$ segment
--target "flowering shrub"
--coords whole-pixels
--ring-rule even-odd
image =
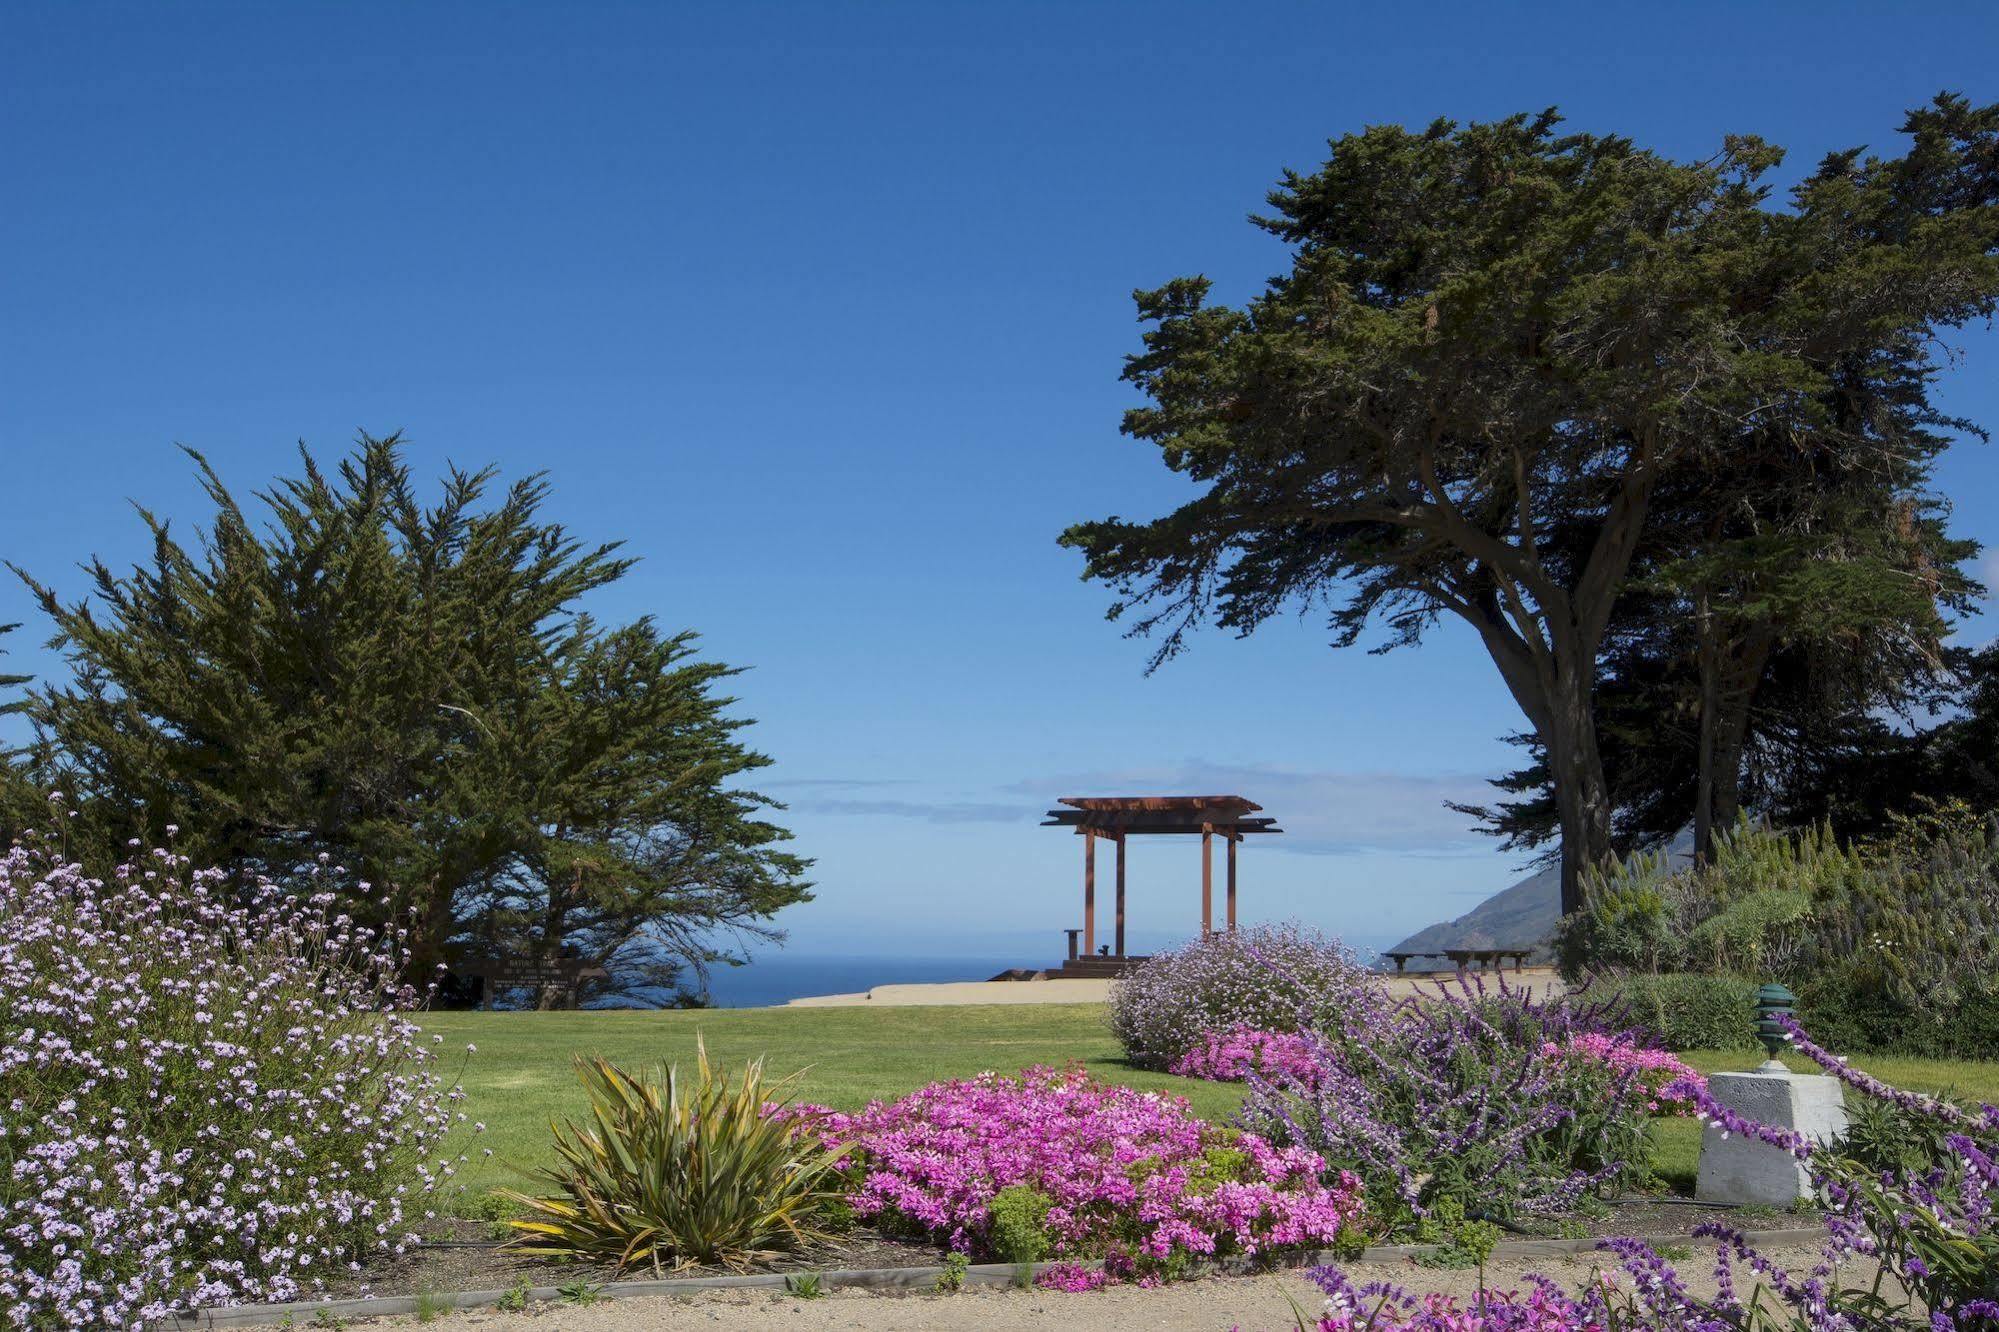
[[[1301,1147],[1276,1148],[1258,1136],[1212,1126],[1192,1116],[1184,1099],[1097,1083],[1080,1069],[1033,1068],[1016,1077],[987,1072],[969,1080],[934,1083],[892,1103],[875,1102],[854,1116],[816,1111],[800,1119],[801,1127],[851,1151],[854,1208],[942,1239],[957,1251],[991,1251],[993,1200],[1003,1192],[1038,1194],[1048,1253],[1064,1257],[1116,1254],[1149,1271],[1182,1262],[1193,1255],[1260,1254],[1274,1247],[1329,1245],[1359,1215],[1358,1181]]]
[[[1791,1152],[1803,1162],[1828,1212],[1828,1236],[1816,1264],[1806,1273],[1787,1272],[1726,1226],[1704,1225],[1695,1234],[1717,1241],[1715,1297],[1696,1298],[1673,1267],[1637,1240],[1606,1240],[1599,1247],[1617,1257],[1620,1280],[1594,1278],[1572,1297],[1544,1277],[1532,1277],[1528,1294],[1483,1292],[1469,1304],[1438,1296],[1419,1297],[1382,1282],[1358,1287],[1335,1268],[1312,1273],[1328,1297],[1324,1313],[1309,1327],[1317,1332],[1583,1332],[1629,1327],[1674,1332],[1993,1332],[1999,1320],[1999,1106],[1966,1107],[1893,1088],[1857,1071],[1815,1044],[1791,1021],[1792,1044],[1864,1101],[1884,1105],[1936,1128],[1946,1149],[1936,1161],[1909,1169],[1856,1160],[1842,1143],[1816,1144],[1788,1130],[1750,1121],[1714,1101],[1704,1087],[1688,1081],[1677,1090],[1697,1105],[1701,1118]],[[1862,1287],[1841,1284],[1841,1268],[1858,1256],[1876,1259],[1881,1275]]]
[[[1494,992],[1473,976],[1438,988],[1436,993],[1395,1002],[1380,997],[1332,1012],[1314,1031],[1300,1033],[1312,1072],[1251,1076],[1241,1123],[1274,1141],[1306,1147],[1366,1181],[1369,1208],[1378,1223],[1395,1231],[1419,1226],[1442,1205],[1450,1214],[1536,1214],[1568,1210],[1583,1193],[1644,1168],[1647,1111],[1654,1099],[1641,1069],[1570,1052],[1636,1046],[1633,1037],[1601,1031],[1602,1015],[1576,1004],[1544,1004],[1502,982]]]
[[[1793,1019],[1783,1018],[1792,1045],[1861,1098],[1894,1107],[1900,1114],[1935,1128],[1944,1149],[1935,1160],[1911,1167],[1889,1168],[1853,1157],[1843,1143],[1816,1144],[1788,1130],[1746,1120],[1702,1092],[1693,1094],[1702,1120],[1788,1150],[1800,1159],[1827,1209],[1830,1238],[1821,1270],[1798,1286],[1808,1296],[1840,1302],[1820,1287],[1839,1261],[1853,1254],[1873,1255],[1886,1273],[1940,1317],[1961,1319],[1941,1326],[1999,1327],[1999,1107],[1982,1105],[1969,1109],[1892,1087],[1856,1070],[1812,1041]]]
[[[1670,1052],[1640,1044],[1629,1036],[1614,1036],[1593,1030],[1571,1035],[1562,1042],[1544,1041],[1540,1052],[1548,1059],[1593,1064],[1617,1074],[1636,1073],[1649,1095],[1648,1109],[1654,1112],[1692,1113],[1697,1093],[1706,1090],[1706,1078]]]
[[[331,893],[300,901],[260,884],[236,901],[219,871],[192,871],[184,858],[159,850],[101,882],[64,860],[49,841],[0,854],[0,1158],[0,1300],[9,1326],[128,1327],[200,1306],[289,1299],[371,1255],[401,1252],[410,1242],[416,1202],[452,1170],[431,1154],[453,1118],[432,1054],[404,1015],[418,997],[395,981],[405,956],[397,938],[381,938],[328,911]]]
[[[1208,1032],[1200,1043],[1172,1063],[1168,1071],[1178,1075],[1213,1081],[1243,1081],[1254,1073],[1267,1079],[1309,1083],[1316,1075],[1315,1047],[1309,1038],[1293,1032],[1274,1032],[1239,1026],[1222,1033]]]
[[[1320,1015],[1367,1003],[1380,992],[1379,979],[1364,969],[1341,943],[1294,924],[1208,934],[1178,949],[1159,953],[1112,985],[1109,1002],[1112,1029],[1130,1061],[1142,1067],[1164,1069],[1204,1043],[1207,1037],[1241,1027],[1273,1032],[1292,1031],[1316,1021]]]

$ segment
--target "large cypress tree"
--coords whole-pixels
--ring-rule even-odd
[[[1374,128],[1338,139],[1318,173],[1286,175],[1259,225],[1291,246],[1291,267],[1243,309],[1209,305],[1207,280],[1187,277],[1138,296],[1141,317],[1154,324],[1125,373],[1152,401],[1126,414],[1125,429],[1202,487],[1198,497],[1161,519],[1080,523],[1063,538],[1119,596],[1112,615],[1142,608],[1137,631],[1164,630],[1163,658],[1205,620],[1245,633],[1287,608],[1328,607],[1336,645],[1352,644],[1378,616],[1392,646],[1412,644],[1446,614],[1476,632],[1536,736],[1561,834],[1564,910],[1579,904],[1581,868],[1612,853],[1615,808],[1595,698],[1621,599],[1670,485],[1722,470],[1775,439],[1798,457],[1839,458],[1852,473],[1893,476],[1892,461],[1940,447],[1928,398],[1937,331],[1992,311],[1999,286],[1995,112],[1945,97],[1906,122],[1913,146],[1899,159],[1837,154],[1776,207],[1765,180],[1782,153],[1754,138],[1731,138],[1707,161],[1674,162],[1617,136],[1559,133],[1553,112],[1485,124]],[[1777,546],[1769,558],[1793,562],[1797,547]],[[1843,389],[1864,388],[1857,413]]]
[[[93,595],[70,604],[26,574],[74,674],[31,695],[28,715],[56,753],[85,838],[110,854],[129,838],[174,838],[195,859],[288,879],[328,858],[368,885],[352,905],[362,919],[407,926],[424,962],[476,953],[602,964],[623,982],[660,982],[681,962],[703,962],[731,929],[765,933],[776,910],[808,897],[804,861],[781,850],[789,835],[765,817],[772,802],[736,783],[769,760],[746,747],[718,684],[734,671],[696,658],[691,633],[662,634],[650,619],[606,628],[578,609],[585,596],[619,579],[632,564],[611,545],[587,546],[541,515],[549,484],[536,475],[495,490],[493,471],[449,471],[435,503],[420,501],[396,437],[362,440],[329,476],[302,448],[303,472],[258,495],[268,516],[254,519],[205,461],[195,458],[215,516],[190,547],[150,511],[151,562],[123,573],[92,560]]]

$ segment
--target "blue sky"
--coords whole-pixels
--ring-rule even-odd
[[[817,859],[818,901],[786,913],[795,951],[925,951],[1051,959],[1079,911],[1079,844],[1034,822],[1056,795],[1134,790],[1241,791],[1291,829],[1243,853],[1245,916],[1301,918],[1374,944],[1467,908],[1519,870],[1441,806],[1507,765],[1518,716],[1475,642],[1449,626],[1413,653],[1330,652],[1318,623],[1282,622],[1243,642],[1216,634],[1152,677],[1054,537],[1077,518],[1157,513],[1184,494],[1149,449],[1119,437],[1121,358],[1137,344],[1129,292],[1192,271],[1239,300],[1284,264],[1280,248],[1244,223],[1282,167],[1317,165],[1327,138],[1371,123],[1486,118],[1558,104],[1578,128],[1622,132],[1674,156],[1706,155],[1726,132],[1757,132],[1791,149],[1790,174],[1854,142],[1891,147],[1899,113],[1944,87],[1998,98],[1999,11],[1988,6],[1678,5],[946,4],[12,5],[0,20],[0,454],[8,489],[0,554],[73,591],[77,560],[142,554],[133,500],[190,524],[202,514],[178,441],[201,448],[242,492],[293,466],[294,440],[335,455],[357,431],[407,430],[420,475],[454,461],[553,474],[556,514],[589,538],[623,538],[643,563],[594,609],[698,628],[712,656],[754,668],[737,683],[802,852]],[[1134,945],[1182,937],[1197,923],[1197,856],[1180,841],[1133,848]],[[1999,543],[1993,452],[1967,443],[1942,471],[1963,534]],[[1949,409],[1999,422],[1999,339],[1977,329],[1940,392]],[[15,660],[47,670],[34,610],[12,580],[0,581],[0,621],[27,620]]]

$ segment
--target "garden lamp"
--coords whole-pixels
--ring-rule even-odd
[[[1755,1030],[1768,1055],[1767,1065],[1782,1067],[1777,1055],[1789,1041],[1788,1032],[1780,1020],[1791,1016],[1796,996],[1784,986],[1772,983],[1761,986],[1757,992],[1755,1002],[1756,1021]]]

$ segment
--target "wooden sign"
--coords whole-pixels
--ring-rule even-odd
[[[583,980],[609,978],[606,970],[583,959],[543,959],[518,957],[472,961],[457,968],[464,975],[481,977],[496,987],[572,986]]]

